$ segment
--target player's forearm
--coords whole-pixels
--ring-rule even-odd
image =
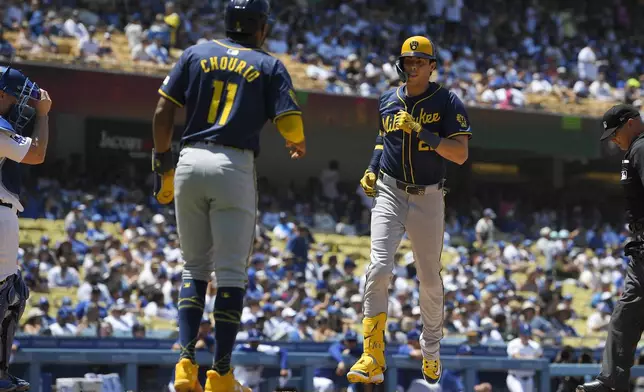
[[[48,145],[49,136],[49,132],[48,115],[36,117],[34,129],[32,136],[32,140],[31,151],[34,159],[30,159],[35,163],[43,163],[45,159]]]
[[[461,165],[467,161],[468,157],[468,147],[460,141],[452,139],[442,138],[439,145],[436,147],[435,151],[444,158],[449,160],[459,165]]]
[[[288,369],[287,364],[288,354],[286,349],[280,349],[279,353],[280,363],[280,367],[283,371],[283,369]]]
[[[304,130],[302,118],[300,114],[292,114],[277,118],[276,125],[280,133],[286,141],[296,144],[303,142],[305,138],[304,135]]]
[[[375,144],[371,159],[367,170],[376,173],[379,169],[381,157],[384,150],[384,143],[382,135],[377,135]]]
[[[380,163],[381,158],[383,150],[381,149],[375,149],[373,152],[368,168],[368,171],[370,171],[374,173],[377,173],[379,169]]]
[[[162,98],[161,98],[156,108],[153,120],[153,134],[154,148],[156,152],[161,153],[168,151],[171,147],[175,113],[175,108],[174,104]]]

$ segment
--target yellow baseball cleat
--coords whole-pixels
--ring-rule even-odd
[[[217,371],[213,370],[209,370],[207,373],[207,379],[205,387],[205,392],[252,392],[251,389],[243,386],[235,379],[233,373],[233,368],[228,373],[222,376]]]
[[[198,379],[198,365],[186,358],[182,358],[175,367],[175,380],[174,385],[176,392],[203,392],[203,389]]]
[[[384,380],[384,370],[373,357],[368,354],[363,353],[361,357],[351,368],[347,374],[347,378],[350,383],[373,384],[381,384]]]
[[[362,356],[351,368],[347,374],[347,378],[350,383],[375,384],[381,384],[384,380],[384,372],[386,368],[384,349],[385,351],[384,328],[386,327],[387,313],[382,313],[375,317],[365,317],[363,320],[364,347]]]
[[[440,359],[431,360],[423,359],[422,373],[425,380],[430,384],[437,384],[440,380],[442,373],[442,367]]]

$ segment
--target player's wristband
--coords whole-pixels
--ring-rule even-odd
[[[422,131],[418,133],[418,137],[427,144],[433,149],[436,149],[439,145],[441,143],[442,139],[441,137],[427,130],[422,130]]]

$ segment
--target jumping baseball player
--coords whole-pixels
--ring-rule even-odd
[[[522,324],[519,328],[519,337],[514,339],[508,343],[507,348],[508,356],[513,359],[535,359],[539,358],[543,355],[543,351],[539,343],[531,339],[532,335],[532,327],[528,324]],[[534,380],[535,370],[509,370],[506,382],[508,388],[510,392],[531,392],[536,390],[534,386]]]
[[[10,67],[0,67],[0,234],[0,300],[0,392],[25,391],[29,390],[29,383],[11,375],[8,372],[14,336],[19,327],[19,321],[30,293],[18,269],[19,231],[19,223],[17,213],[24,211],[19,199],[21,185],[20,164],[38,165],[44,161],[49,138],[48,114],[52,103],[47,92],[41,89],[18,70]],[[33,133],[31,137],[22,136],[22,130],[36,115]]]
[[[420,304],[423,328],[420,340],[423,358],[422,371],[424,378],[431,384],[438,383],[441,375],[441,365],[439,357],[439,345],[442,338],[443,306],[443,287],[440,273],[444,226],[444,197],[443,188],[446,160],[462,164],[468,159],[468,142],[472,135],[467,114],[462,102],[452,93],[440,85],[430,81],[430,76],[437,67],[434,44],[427,37],[415,36],[404,41],[396,67],[404,85],[382,93],[379,105],[380,129],[370,164],[360,182],[367,195],[375,197],[371,220],[371,262],[367,270],[364,297],[364,353],[346,376],[351,383],[383,383],[385,370],[384,339],[388,307],[388,288],[394,266],[394,257],[405,230],[411,242],[420,285]]]
[[[231,0],[227,5],[225,17],[226,38],[196,45],[185,50],[159,90],[160,97],[154,117],[154,131],[153,171],[156,175],[154,195],[161,204],[169,204],[174,198],[179,237],[185,262],[179,302],[179,332],[182,349],[176,369],[175,388],[178,392],[201,391],[196,377],[198,368],[194,361],[194,345],[203,311],[207,285],[215,270],[217,291],[214,308],[216,351],[212,370],[207,372],[206,392],[250,391],[236,381],[230,365],[231,356],[242,313],[247,277],[246,271],[255,233],[257,199],[255,169],[255,158],[259,153],[259,134],[268,119],[272,120],[286,140],[291,159],[300,159],[306,152],[301,114],[289,74],[281,62],[260,49],[268,33],[270,8],[268,0]],[[170,148],[176,109],[186,106],[186,123],[181,142],[181,149],[176,169]]]

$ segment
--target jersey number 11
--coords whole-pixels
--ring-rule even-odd
[[[225,83],[222,81],[215,80],[213,83],[214,91],[208,115],[208,123],[213,124],[216,122],[221,126],[224,126],[228,120],[235,100],[238,89],[238,84],[234,83]],[[223,109],[217,121],[217,117],[220,105],[222,102],[222,96],[225,89],[226,91],[225,101]]]

